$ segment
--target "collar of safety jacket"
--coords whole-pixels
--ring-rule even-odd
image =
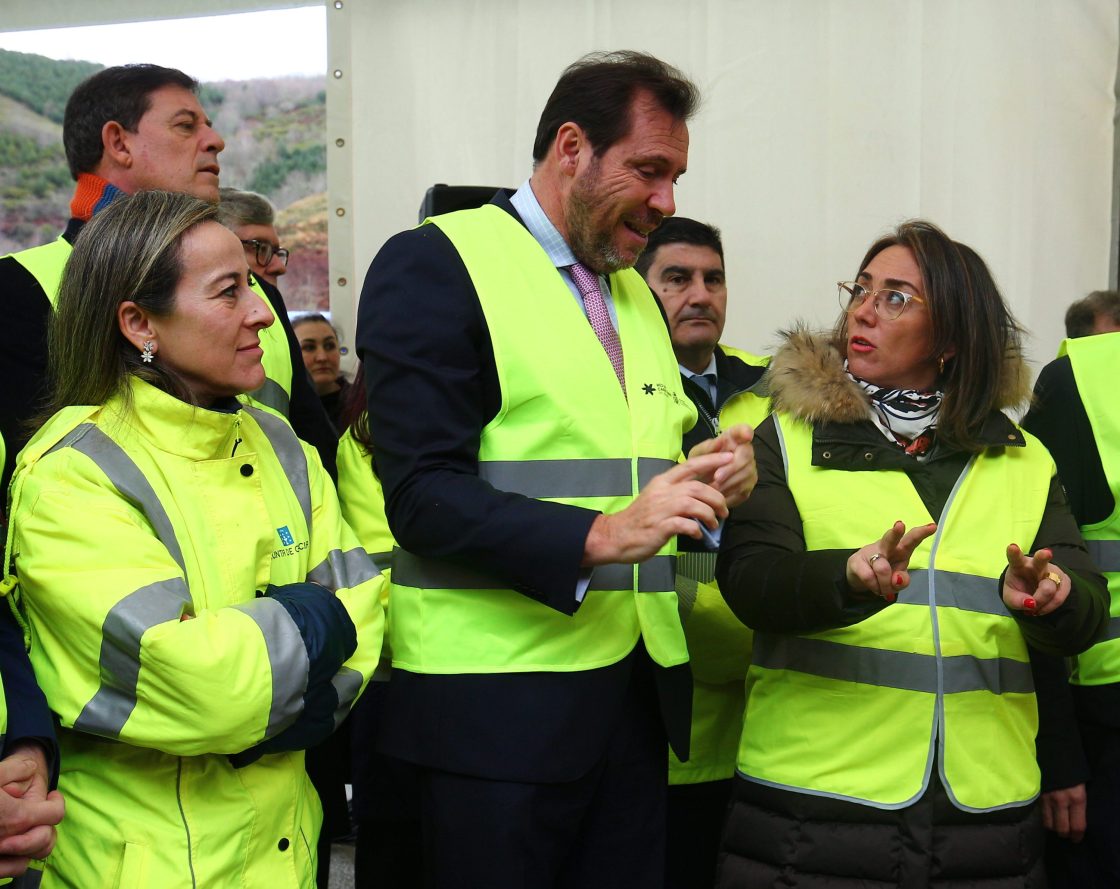
[[[192,460],[220,459],[230,457],[244,421],[244,411],[239,406],[236,410],[208,409],[188,404],[134,376],[131,380],[131,404],[127,404],[123,396],[114,397],[102,409],[117,423],[144,439],[156,449]]]
[[[842,357],[825,335],[814,334],[803,327],[787,332],[785,342],[773,357],[767,377],[774,411],[787,413],[814,426],[814,464],[871,470],[907,466],[912,459],[885,438],[872,423],[868,397],[845,373]],[[993,409],[984,422],[977,439],[986,447],[1023,446],[1025,441],[1019,428],[1002,412]],[[938,459],[936,440],[932,459]]]

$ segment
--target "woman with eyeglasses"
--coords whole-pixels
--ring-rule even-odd
[[[1020,332],[981,257],[928,222],[914,220],[871,245],[853,280],[838,287],[843,311],[831,335],[791,331],[769,367],[774,413],[755,432],[759,482],[750,500],[733,511],[725,529],[716,576],[733,611],[756,632],[734,798],[726,824],[717,885],[721,887],[1043,887],[1040,775],[1034,746],[1039,721],[1030,649],[1068,656],[1089,647],[1108,619],[1105,586],[1085,550],[1046,449],[1001,412],[1026,399],[1028,379],[1020,347]]]

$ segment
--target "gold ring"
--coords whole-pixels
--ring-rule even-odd
[[[873,566],[875,561],[883,557],[881,553],[874,553],[868,560],[868,565]]]
[[[1055,586],[1060,588],[1062,580],[1062,576],[1053,571],[1046,572],[1045,578],[1051,580],[1055,585]]]

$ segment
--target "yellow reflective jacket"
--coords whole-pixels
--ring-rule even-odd
[[[118,396],[103,407],[68,407],[49,420],[19,456],[13,488],[9,551],[32,636],[31,657],[38,679],[61,725],[62,789],[68,810],[44,876],[43,887],[113,887],[311,889],[321,808],[304,770],[302,752],[270,754],[239,770],[227,758],[278,734],[299,717],[308,680],[308,655],[299,631],[278,601],[255,594],[269,586],[312,580],[335,592],[356,626],[358,649],[331,680],[338,697],[337,726],[376,665],[384,627],[378,597],[383,581],[341,518],[334,490],[314,451],[297,440],[289,425],[267,412],[248,407],[228,413],[195,408],[134,379],[131,408]]]

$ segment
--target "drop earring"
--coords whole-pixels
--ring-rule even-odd
[[[944,356],[940,356],[938,360],[938,364],[939,374],[943,374],[945,365],[945,360]]]
[[[141,360],[146,364],[152,363],[154,355],[153,348],[153,344],[151,340],[145,340],[143,344],[143,348],[141,352]]]

